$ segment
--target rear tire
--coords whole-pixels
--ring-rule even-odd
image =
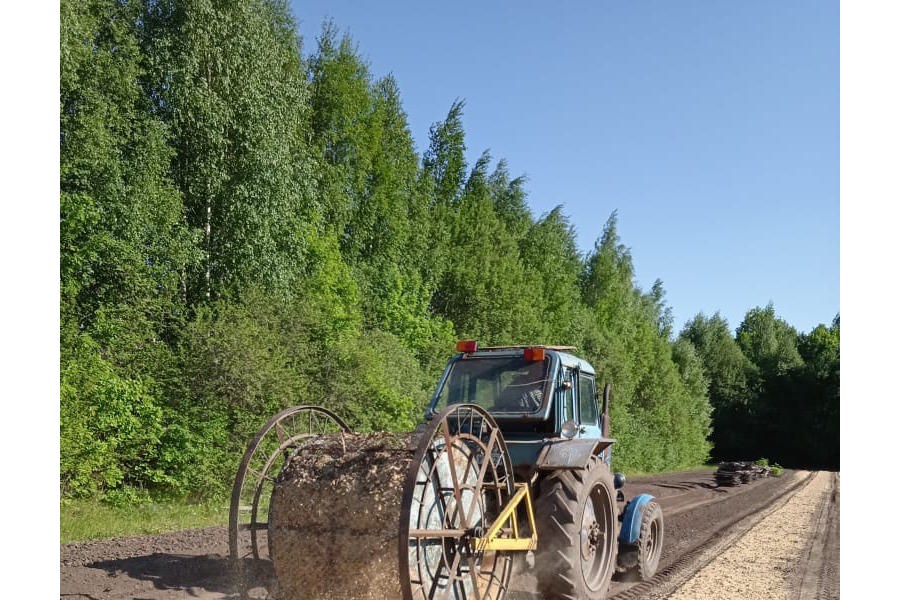
[[[539,495],[535,503],[535,512],[541,520],[538,526],[538,549],[536,559],[538,588],[546,600],[601,600],[606,597],[610,581],[616,565],[617,537],[616,505],[613,478],[606,464],[598,456],[592,456],[586,468],[578,470],[563,470],[552,472],[541,482]]]

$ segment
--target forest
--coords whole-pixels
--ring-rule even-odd
[[[529,209],[527,181],[487,152],[467,165],[462,101],[448,99],[448,113],[438,116],[418,153],[394,78],[373,73],[355,43],[329,22],[315,41],[301,40],[287,4],[281,0],[61,0],[60,20],[60,495],[119,503],[149,498],[213,499],[227,495],[240,456],[256,429],[279,408],[314,403],[338,411],[356,430],[411,430],[418,421],[457,338],[472,338],[486,344],[573,344],[613,389],[614,468],[647,472],[693,467],[711,459],[770,459],[786,466],[839,467],[839,317],[804,334],[777,316],[773,305],[751,308],[735,330],[719,315],[697,315],[676,333],[661,280],[642,290],[635,279],[631,250],[619,237],[614,207],[593,249],[583,255],[563,205],[539,216]]]

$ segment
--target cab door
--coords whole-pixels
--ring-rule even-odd
[[[596,392],[595,377],[577,369],[573,374],[576,391],[580,437],[596,439],[602,437],[599,417],[600,413]]]
[[[573,369],[561,365],[559,370],[558,401],[557,403],[558,425],[557,429],[570,420],[574,420],[577,424],[578,420],[576,397],[577,378]]]
[[[600,413],[596,393],[594,376],[584,373],[579,369],[564,366],[560,370],[559,421],[560,425],[570,420],[574,421],[578,426],[578,437],[593,438],[602,438],[600,423]]]

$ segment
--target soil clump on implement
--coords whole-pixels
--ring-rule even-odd
[[[376,433],[372,434],[336,434],[325,436],[301,447],[291,459],[276,481],[270,508],[270,550],[279,586],[280,597],[286,600],[312,600],[336,598],[351,600],[381,600],[400,597],[398,574],[398,526],[404,482],[414,455],[414,434]]]

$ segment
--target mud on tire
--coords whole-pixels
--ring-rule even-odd
[[[556,471],[548,475],[540,484],[540,493],[535,503],[535,512],[539,519],[538,528],[539,539],[536,560],[538,588],[546,600],[600,600],[606,597],[616,562],[617,542],[616,502],[612,475],[606,464],[594,455],[585,469]]]

